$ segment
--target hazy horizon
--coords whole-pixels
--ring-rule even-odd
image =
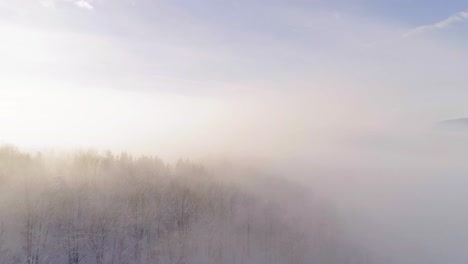
[[[468,171],[466,164],[468,137],[465,120],[468,116],[467,40],[468,6],[460,1],[366,1],[265,0],[228,2],[210,0],[199,2],[180,0],[26,0],[16,1],[0,0],[0,145],[12,145],[27,153],[44,152],[73,153],[78,150],[125,152],[137,156],[156,156],[169,163],[175,163],[180,159],[211,166],[229,161],[240,168],[247,167],[305,186],[333,204],[354,241],[388,263],[466,263],[468,255],[463,248],[468,242],[468,231],[464,227],[468,197],[463,191]]]

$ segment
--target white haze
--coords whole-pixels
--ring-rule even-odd
[[[391,21],[364,20],[352,14],[332,18],[324,11],[310,16],[297,10],[288,10],[279,17],[282,23],[301,36],[298,42],[269,42],[269,38],[242,36],[241,44],[224,49],[212,32],[200,30],[203,25],[192,25],[198,35],[190,36],[174,33],[181,25],[171,20],[168,28],[156,28],[157,33],[170,35],[166,43],[157,43],[147,26],[136,25],[138,37],[147,36],[152,41],[132,41],[121,43],[118,36],[70,32],[60,27],[49,29],[13,24],[2,26],[0,71],[4,74],[0,80],[0,142],[18,145],[23,150],[55,149],[66,150],[93,148],[99,150],[127,151],[134,154],[157,155],[167,160],[176,160],[181,157],[209,163],[229,160],[235,163],[252,165],[270,173],[309,185],[336,205],[356,241],[390,263],[464,263],[468,257],[464,247],[468,242],[468,230],[464,227],[468,221],[468,196],[463,188],[468,182],[466,160],[468,141],[466,131],[448,131],[435,128],[437,121],[468,115],[466,82],[467,54],[460,46],[437,35],[402,36],[411,29]],[[309,52],[308,46],[318,31],[333,44],[319,47],[323,52]],[[334,24],[325,29],[315,27],[325,22]],[[209,44],[196,42],[199,36],[206,38]],[[278,9],[267,12],[276,19]],[[197,77],[184,79],[180,72]],[[279,67],[270,66],[277,59]],[[183,46],[184,40],[193,45]],[[162,62],[153,64],[145,60]]]

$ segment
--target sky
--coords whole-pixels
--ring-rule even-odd
[[[4,124],[0,138],[2,142],[34,147],[88,147],[127,149],[139,153],[151,152],[155,149],[173,155],[191,155],[210,148],[215,153],[227,148],[232,155],[250,150],[239,145],[263,144],[261,156],[287,148],[287,152],[298,152],[297,147],[277,142],[298,138],[299,146],[325,135],[333,141],[339,139],[354,141],[352,137],[410,123],[424,126],[440,120],[466,116],[467,112],[464,99],[468,91],[464,87],[468,81],[464,73],[466,58],[465,38],[467,14],[462,2],[414,1],[223,1],[71,0],[29,0],[11,1],[1,0],[0,5],[1,55],[0,69],[4,77],[0,81],[0,121]],[[202,146],[206,137],[215,142],[212,147]]]
[[[4,77],[0,81],[0,120],[3,125],[0,141],[27,147],[91,147],[129,150],[138,153],[178,155],[192,155],[202,150],[214,154],[223,148],[230,156],[249,151],[265,157],[278,152],[301,152],[290,141],[318,143],[316,139],[354,141],[353,137],[410,123],[423,126],[439,120],[464,116],[467,112],[464,100],[467,90],[463,88],[467,82],[464,72],[466,60],[465,36],[467,15],[461,2],[413,1],[227,1],[67,0],[29,0],[11,1],[1,0],[0,5],[1,55],[0,69]],[[249,150],[251,144],[261,145],[261,151]],[[209,138],[213,143],[208,146],[202,142]]]
[[[359,222],[356,232],[361,240],[394,258],[400,257],[396,263],[462,263],[468,257],[461,247],[467,243],[465,230],[467,201],[461,186],[465,186],[467,139],[462,131],[439,131],[433,127],[439,121],[468,116],[467,95],[468,38],[468,5],[465,1],[301,0],[214,1],[159,0],[0,0],[0,143],[13,144],[24,149],[61,149],[92,148],[162,156],[166,159],[210,157],[268,161],[269,168],[276,173],[300,176],[315,183],[337,200],[352,222]]]

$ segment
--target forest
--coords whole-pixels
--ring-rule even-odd
[[[0,152],[0,263],[53,264],[65,263],[72,264],[86,263],[105,264],[147,264],[151,263],[184,264],[229,264],[264,264],[341,263],[345,264],[371,263],[369,254],[354,246],[340,222],[338,214],[330,204],[313,195],[312,190],[295,184],[282,177],[267,176],[255,170],[237,169],[227,163],[214,169],[184,159],[169,165],[156,157],[133,157],[127,153],[115,154],[110,152],[82,151],[65,154],[33,152],[23,152],[12,146],[2,146]]]

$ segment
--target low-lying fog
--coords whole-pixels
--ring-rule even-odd
[[[109,149],[116,152],[127,151],[136,155],[157,155],[170,162],[175,162],[179,158],[187,158],[213,169],[227,163],[240,168],[252,168],[264,174],[281,178],[310,188],[310,195],[329,201],[336,210],[340,222],[355,244],[364,249],[384,263],[440,263],[447,261],[461,264],[467,256],[463,247],[468,241],[468,233],[464,227],[468,219],[465,187],[468,182],[465,178],[466,168],[464,157],[468,143],[463,126],[446,127],[435,122],[412,121],[402,118],[375,118],[374,114],[359,113],[360,107],[342,109],[328,106],[313,96],[297,98],[255,96],[200,103],[184,104],[184,99],[164,99],[168,106],[163,115],[160,106],[150,103],[159,99],[157,95],[149,93],[132,97],[122,92],[104,101],[90,93],[82,97],[66,95],[57,103],[50,102],[42,110],[47,126],[36,120],[28,133],[14,135],[24,144],[18,144],[22,151],[41,151],[61,153],[75,150],[93,148],[99,151]],[[56,103],[78,108],[81,103],[89,109],[75,112],[82,118],[54,120],[60,113],[55,111]],[[152,122],[153,113],[167,116],[167,123]],[[314,102],[329,116],[323,118],[322,111],[314,112],[308,104]],[[25,127],[34,117],[22,116]],[[126,110],[133,114],[127,118],[118,115]],[[212,119],[205,124],[192,122],[193,117],[198,121]],[[35,105],[35,97],[31,97],[27,103]],[[186,110],[176,111],[180,106],[185,106]],[[99,120],[107,120],[102,126]],[[179,122],[179,127],[170,125]],[[68,145],[67,140],[75,141]]]

